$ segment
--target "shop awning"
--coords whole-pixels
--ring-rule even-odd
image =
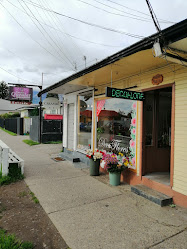
[[[187,53],[186,55],[187,47],[187,19],[170,27],[162,31],[162,33],[157,33],[142,40],[134,44],[127,48],[122,50],[115,54],[87,68],[64,79],[57,83],[39,92],[38,96],[39,96],[47,92],[52,93],[65,94],[87,89],[91,87],[96,88],[100,86],[108,85],[133,75],[137,75],[142,72],[150,71],[160,67],[168,66],[169,61],[160,57],[153,57],[153,53],[152,49],[155,42],[159,39],[160,45],[167,47],[167,53],[171,53],[176,56],[180,56],[187,59]],[[125,88],[127,86],[121,86]]]

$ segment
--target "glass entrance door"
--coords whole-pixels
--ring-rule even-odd
[[[143,146],[143,167],[142,171],[143,175],[155,172],[170,172],[170,159],[171,137],[171,114],[172,92],[172,88],[170,87],[168,88],[164,88],[157,90],[146,92],[145,96],[144,109],[144,118],[143,123],[144,127]]]

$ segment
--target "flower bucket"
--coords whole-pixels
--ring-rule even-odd
[[[90,171],[90,176],[98,176],[99,174],[100,160],[101,159],[97,159],[95,162],[93,159],[90,159],[90,169],[89,167]]]
[[[116,186],[120,185],[120,181],[121,173],[119,172],[109,172],[109,181],[110,185],[115,186]]]

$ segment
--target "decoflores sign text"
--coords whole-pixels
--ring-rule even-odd
[[[98,148],[101,148],[106,150],[115,151],[123,153],[127,153],[128,151],[128,147],[120,147],[120,143],[121,141],[113,139],[110,143],[108,143],[106,138],[101,137],[98,142]]]
[[[140,101],[143,101],[145,98],[144,93],[142,92],[129,91],[124,89],[120,89],[114,88],[106,87],[106,97],[118,98],[125,99]]]
[[[46,98],[43,102],[43,107],[47,109],[54,109],[52,110],[60,108],[60,102],[57,98],[49,97],[50,98]]]

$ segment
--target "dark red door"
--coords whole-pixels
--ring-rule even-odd
[[[170,172],[170,158],[171,136],[171,112],[172,92],[172,88],[170,87],[168,88],[163,88],[158,90],[150,91],[145,93],[143,126],[144,127],[143,138],[143,163],[142,174],[145,175],[149,173],[156,172]]]

